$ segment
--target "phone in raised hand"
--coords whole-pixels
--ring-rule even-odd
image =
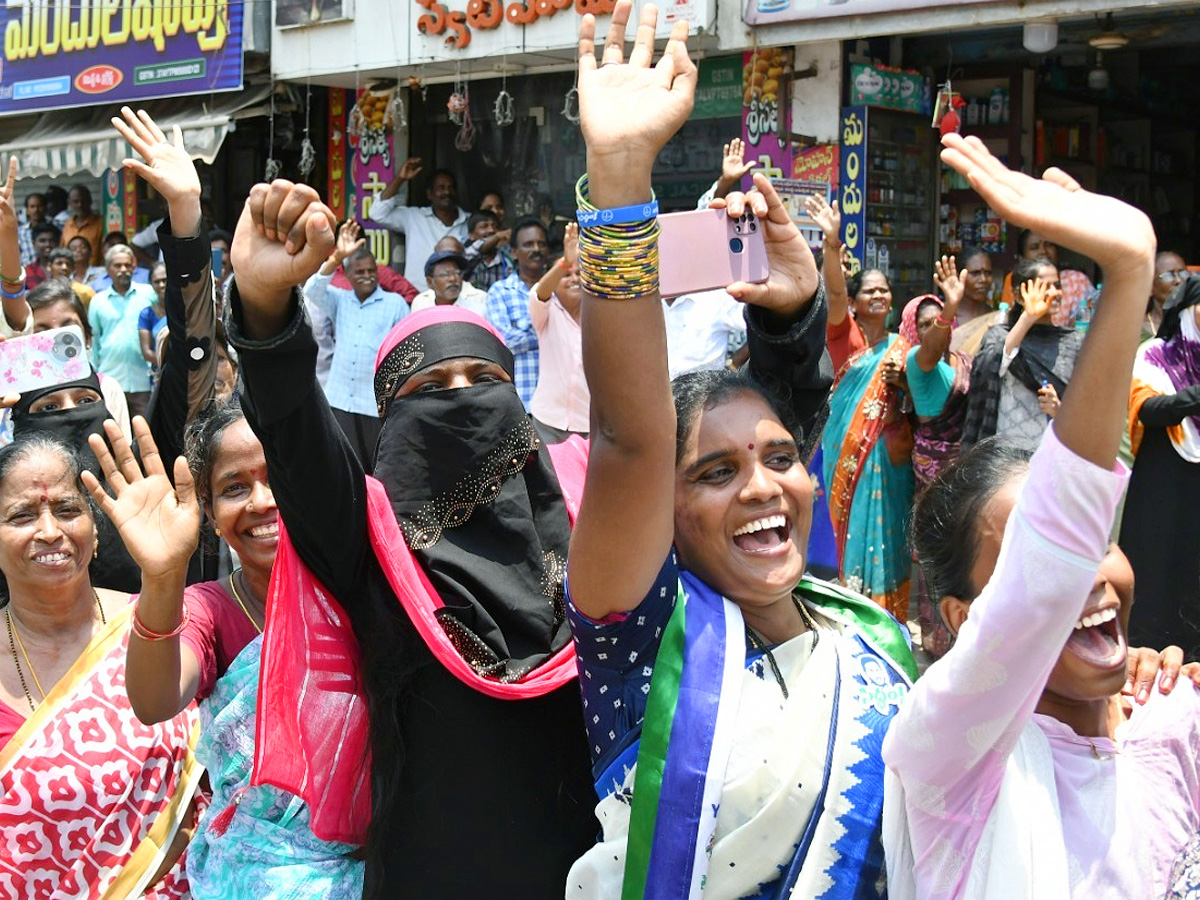
[[[665,298],[725,288],[734,282],[761,283],[768,280],[769,270],[762,225],[748,207],[741,217],[731,218],[723,208],[664,214],[659,217],[659,265],[660,295]]]
[[[78,326],[73,325],[52,329],[0,342],[0,394],[19,393],[81,379],[87,376],[91,369],[83,334]]]

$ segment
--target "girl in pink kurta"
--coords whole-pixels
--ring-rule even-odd
[[[1200,698],[1189,686],[1167,697],[1157,694],[1126,721],[1110,700],[1125,681],[1125,630],[1132,601],[1132,572],[1120,550],[1107,548],[1111,521],[1128,475],[1115,461],[1134,351],[1137,345],[1145,284],[1153,275],[1153,235],[1144,215],[1116,201],[1085,192],[1061,172],[1039,181],[1006,170],[977,142],[950,137],[944,155],[1002,215],[1101,261],[1106,273],[1106,302],[1095,319],[1062,410],[1028,466],[1013,452],[984,443],[936,479],[914,513],[913,541],[944,615],[958,635],[956,645],[917,682],[889,731],[882,751],[890,772],[884,838],[892,900],[1161,898],[1168,892],[1172,866],[1200,825]]]

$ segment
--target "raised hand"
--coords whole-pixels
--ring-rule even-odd
[[[966,269],[958,271],[955,256],[943,256],[935,262],[934,283],[942,293],[944,298],[943,319],[951,322],[957,313],[959,305],[965,294]]]
[[[0,189],[0,231],[11,232],[14,240],[19,226],[19,220],[16,208],[14,194],[16,176],[18,169],[18,161],[15,155],[9,158],[8,174],[5,184]]]
[[[1036,321],[1048,314],[1051,310],[1053,299],[1050,285],[1038,279],[1025,282],[1020,285],[1020,294],[1025,315]]]
[[[259,183],[252,188],[237,225],[231,250],[231,259],[239,294],[242,299],[247,336],[261,338],[275,334],[285,321],[292,289],[303,284],[319,269],[334,247],[335,217],[312,187],[280,179],[269,184]]]
[[[635,42],[628,63],[624,61],[625,33],[631,10],[630,0],[617,0],[602,55],[602,64],[598,66],[595,55],[595,17],[585,14],[580,25],[578,83],[581,124],[588,151],[588,170],[593,190],[592,203],[602,208],[643,202],[650,197],[650,172],[661,149],[686,121],[692,109],[698,69],[687,54],[687,22],[677,21],[659,63],[651,68],[658,9],[650,4],[642,9]]]
[[[805,210],[821,229],[827,243],[831,246],[840,246],[840,232],[841,220],[840,211],[836,199],[831,205],[823,195],[816,194],[805,197]]]
[[[423,168],[421,158],[415,157],[406,160],[401,166],[397,173],[397,177],[401,180],[406,181],[411,180],[419,175]]]
[[[142,571],[146,580],[184,572],[197,544],[201,517],[192,477],[185,458],[180,457],[174,461],[174,487],[166,474],[163,462],[144,418],[138,416],[133,419],[133,430],[143,459],[140,466],[118,425],[111,419],[103,423],[112,451],[99,435],[89,436],[89,445],[97,457],[113,496],[106,493],[96,477],[86,470],[82,473],[83,483],[102,511],[117,528],[129,552]]]
[[[128,107],[121,107],[121,118],[113,117],[111,121],[114,127],[145,161],[129,158],[123,161],[123,166],[137,174],[163,196],[168,205],[172,227],[176,234],[182,236],[198,235],[202,217],[200,204],[201,185],[195,166],[184,146],[182,132],[177,124],[173,129],[173,140],[169,140],[149,114],[140,109],[136,114]]]
[[[565,227],[563,243],[563,258],[568,266],[574,265],[578,260],[579,248],[579,235],[578,224],[575,222],[569,222]]]
[[[361,237],[362,229],[356,221],[348,220],[338,232],[334,255],[339,263],[344,260],[366,244],[365,238]]]
[[[1113,270],[1141,272],[1146,256],[1153,257],[1156,241],[1150,221],[1144,213],[1118,199],[1083,190],[1073,178],[1057,168],[1047,169],[1041,179],[1010,170],[994,157],[978,138],[950,134],[943,136],[942,160],[961,174],[1000,217],[1015,225],[1029,229],[1060,245],[1098,261],[1108,280]]]
[[[756,161],[744,162],[744,142],[739,138],[734,138],[729,142],[723,145],[722,173],[721,178],[732,185],[737,183],[757,165]]]
[[[759,172],[753,175],[755,189],[747,194],[735,193],[713,202],[714,208],[726,208],[729,215],[734,218],[741,216],[747,207],[758,217],[763,230],[770,271],[768,281],[762,284],[737,282],[726,287],[729,294],[741,302],[763,307],[781,316],[792,317],[807,305],[815,295],[819,282],[815,260],[807,243],[792,220],[770,181]]]

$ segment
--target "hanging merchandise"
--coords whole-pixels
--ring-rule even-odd
[[[497,127],[502,127],[512,124],[515,118],[513,97],[507,90],[507,64],[505,59],[501,90],[497,96],[494,106],[494,116]]]
[[[363,137],[367,129],[367,122],[359,100],[360,92],[359,73],[356,67],[355,74],[355,87],[354,91],[355,103],[347,118],[346,131],[347,137],[353,139],[352,144]]]
[[[471,119],[469,101],[469,88],[463,83],[462,104],[460,123],[461,127],[454,141],[455,147],[461,152],[468,152],[473,148],[476,140],[476,131]]]
[[[388,109],[394,136],[399,137],[401,132],[408,126],[407,113],[403,96],[403,79],[398,77],[395,89]]]
[[[467,88],[461,77],[461,65],[456,65],[456,72],[454,88],[447,101],[447,108],[450,121],[457,125],[464,125],[464,113],[468,107]]]
[[[564,104],[562,112],[563,117],[573,124],[578,125],[581,120],[579,110],[579,96],[576,82],[566,93],[564,97]]]
[[[948,78],[945,83],[939,86],[932,119],[931,126],[939,129],[941,135],[961,132],[962,120],[959,110],[967,106],[967,102],[957,93],[953,90],[951,82]]]
[[[301,143],[301,152],[298,164],[298,171],[302,179],[308,179],[315,168],[316,160],[316,152],[310,138],[311,85],[308,85],[306,91],[306,100],[304,138]]]
[[[275,138],[275,86],[272,80],[270,97],[268,156],[264,169],[264,181],[270,182],[278,178],[282,169],[281,161],[273,157]]]

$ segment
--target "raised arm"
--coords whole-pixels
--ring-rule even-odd
[[[4,324],[9,332],[19,334],[25,330],[32,315],[25,298],[25,280],[21,263],[17,213],[14,200],[14,188],[18,165],[17,156],[10,156],[7,179],[0,189],[0,295],[2,302]]]
[[[579,236],[577,223],[571,222],[566,225],[563,242],[563,256],[554,264],[550,266],[535,286],[534,294],[537,300],[544,304],[549,301],[561,281],[578,259]],[[535,330],[540,330],[544,325],[544,314],[541,318],[542,324],[538,324],[539,311],[531,299],[530,316],[534,323]]]
[[[812,195],[805,199],[806,210],[823,231],[823,249],[822,272],[826,290],[828,306],[828,324],[834,326],[841,325],[849,314],[849,298],[841,259],[842,245],[840,234],[841,222],[840,211],[836,200],[831,204],[822,195]]]
[[[955,256],[942,256],[935,264],[934,283],[943,294],[944,306],[933,326],[929,328],[914,354],[914,358],[919,368],[924,372],[931,372],[944,357],[950,345],[951,327],[964,294],[966,270],[958,271]]]
[[[300,285],[316,272],[333,248],[334,217],[311,187],[281,180],[253,187],[237,227],[231,252],[235,274],[226,331],[239,354],[245,387],[243,403],[248,422],[264,446],[271,486],[282,518],[299,555],[338,600],[347,605],[360,598],[358,574],[367,551],[365,474],[333,417],[315,376],[316,344],[301,307]]]
[[[713,199],[722,199],[738,188],[742,178],[747,174],[757,165],[756,161],[745,162],[744,157],[745,149],[743,141],[739,138],[734,138],[729,142],[723,145],[721,174],[714,186]]]
[[[1004,350],[1004,359],[1001,365],[1001,376],[1007,371],[1008,365],[1016,355],[1024,339],[1035,324],[1050,311],[1052,301],[1046,284],[1039,280],[1022,283],[1020,287],[1022,310],[1017,322],[1011,327],[1005,339]]]
[[[114,127],[142,159],[127,158],[123,165],[154,187],[167,203],[168,217],[159,227],[158,238],[167,272],[167,284],[164,301],[169,339],[163,364],[146,416],[159,451],[169,461],[184,453],[185,427],[213,397],[217,360],[214,350],[216,315],[209,242],[202,238],[201,187],[197,171],[184,145],[181,131],[177,125],[170,141],[146,111],[135,112],[123,106],[120,117],[111,120]],[[143,353],[154,364],[155,360],[148,333],[142,331]]]
[[[1102,297],[1072,375],[1071,388],[1053,427],[1060,440],[1071,451],[1103,468],[1112,468],[1119,445],[1134,357],[1137,348],[1146,301],[1153,279],[1156,238],[1147,215],[1117,199],[1084,191],[1076,181],[1057,168],[1048,169],[1041,180],[1010,170],[993,157],[977,138],[946,135],[942,159],[966,176],[976,191],[1008,222],[1030,229],[1062,246],[1096,261],[1105,274]]]
[[[144,723],[160,722],[174,717],[194,698],[199,687],[200,671],[196,657],[180,640],[184,614],[183,599],[188,562],[198,542],[200,511],[191,474],[182,456],[173,461],[174,488],[144,418],[135,417],[133,427],[142,460],[140,465],[116,423],[109,419],[104,426],[112,451],[98,434],[88,438],[112,494],[106,492],[92,473],[85,471],[81,477],[96,503],[117,529],[143,576],[127,653],[126,690],[135,714]],[[147,634],[172,635],[160,640],[148,640]]]
[[[584,300],[582,315],[584,368],[591,392],[591,451],[583,500],[571,541],[568,568],[572,601],[583,614],[595,618],[637,607],[653,583],[673,541],[675,414],[667,370],[665,327],[656,283],[632,295],[586,261],[588,235],[580,238]],[[586,144],[590,203],[599,210],[643,205],[651,200],[651,171],[659,151],[684,122],[692,109],[697,70],[686,49],[687,24],[677,22],[660,62],[651,69],[657,9],[644,6],[628,64],[624,60],[625,31],[632,7],[628,0],[618,0],[599,67],[594,54],[595,18],[585,14],[580,27],[578,76],[581,122]],[[638,359],[638,378],[630,378],[629,360]]]

